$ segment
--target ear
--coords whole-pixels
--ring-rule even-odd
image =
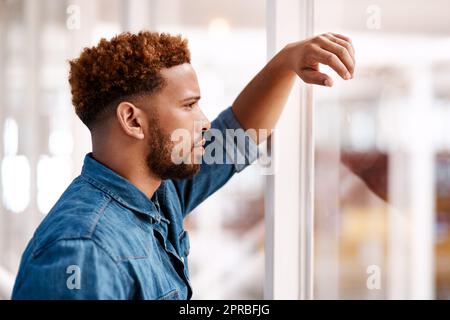
[[[119,123],[123,131],[128,135],[132,137],[140,140],[144,139],[144,130],[143,126],[144,122],[144,113],[138,108],[134,104],[127,102],[121,102],[118,106],[116,110],[116,116]]]

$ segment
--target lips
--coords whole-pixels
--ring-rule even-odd
[[[203,147],[206,142],[206,140],[204,137],[203,139],[194,144],[194,148],[197,147]]]

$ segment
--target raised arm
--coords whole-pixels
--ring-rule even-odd
[[[333,83],[329,76],[320,72],[320,64],[328,65],[343,79],[348,80],[352,78],[355,68],[355,53],[351,40],[345,36],[333,33],[328,33],[290,44],[285,47],[273,57],[242,91],[232,105],[233,112],[244,129],[266,129],[269,133],[274,128],[280,116],[293,85],[297,75],[306,83],[332,87]],[[343,155],[341,160],[348,168],[362,179],[373,192],[383,199],[387,200],[387,158],[381,154],[353,155]],[[259,144],[264,137],[251,137]]]
[[[328,86],[334,85],[330,76],[320,72],[320,64],[328,65],[344,79],[352,79],[355,66],[354,49],[350,39],[345,36],[333,33],[328,33],[287,45],[270,60],[266,65],[251,81],[238,96],[232,106],[232,110],[244,129],[255,129],[258,134],[259,129],[266,129],[269,133],[274,128],[280,116],[293,85],[297,75],[306,83]],[[251,137],[258,143],[262,142],[263,136]]]

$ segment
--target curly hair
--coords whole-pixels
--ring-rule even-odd
[[[69,82],[71,87],[72,99],[76,114],[87,127],[91,129],[105,114],[113,110],[123,100],[132,99],[135,95],[151,94],[163,88],[165,83],[159,71],[164,68],[168,68],[185,63],[190,63],[190,53],[186,39],[182,39],[180,35],[175,36],[165,33],[142,31],[137,34],[132,34],[128,32],[119,34],[109,41],[102,39],[97,46],[90,48],[84,48],[79,58],[69,61],[70,65]]]

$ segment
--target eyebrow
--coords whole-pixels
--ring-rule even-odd
[[[186,102],[192,100],[199,100],[202,98],[199,96],[190,96],[192,97],[188,97],[186,98],[181,100],[181,102]]]

